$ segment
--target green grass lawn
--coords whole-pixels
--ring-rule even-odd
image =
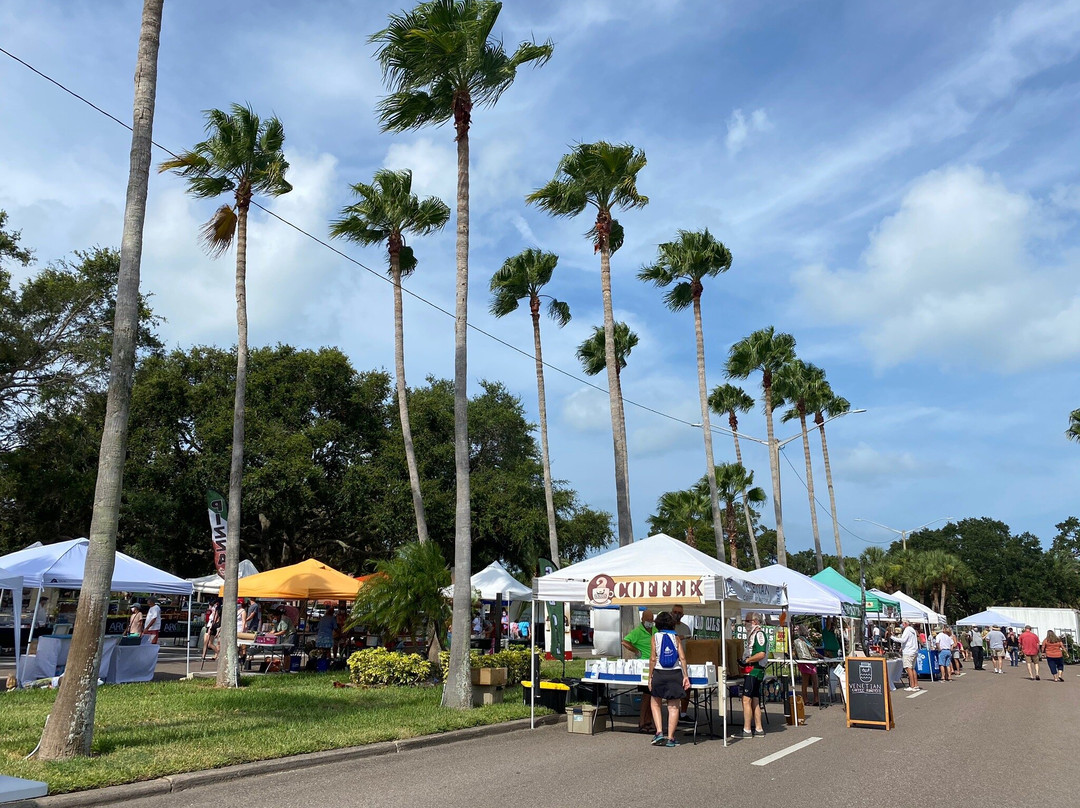
[[[378,689],[332,688],[333,679],[346,679],[345,673],[277,675],[245,678],[241,689],[215,689],[212,680],[158,682],[100,687],[92,758],[53,763],[22,760],[35,747],[55,696],[54,690],[20,691],[0,694],[0,773],[48,782],[51,793],[86,789],[257,760],[407,738],[528,717],[520,686],[506,688],[503,704],[462,711],[440,708],[441,687],[388,688]],[[561,663],[544,663],[544,676],[562,676]],[[583,661],[567,663],[567,676],[581,675]]]

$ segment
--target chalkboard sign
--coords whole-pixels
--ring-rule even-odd
[[[880,726],[889,729],[895,727],[885,657],[850,657],[845,660],[847,699],[847,726],[859,725],[872,726]]]

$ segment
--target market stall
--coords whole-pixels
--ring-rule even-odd
[[[0,557],[0,567],[23,578],[23,588],[40,590],[47,588],[81,590],[89,543],[89,539],[81,538],[47,545],[35,546]],[[190,633],[190,606],[193,587],[191,583],[120,552],[116,552],[110,589],[114,592],[130,592],[181,595],[188,595],[188,624]],[[42,668],[35,657],[32,663],[28,657],[23,666],[29,671],[40,672]],[[27,644],[28,652],[33,636],[33,625],[36,621],[39,597],[35,597],[35,609]],[[59,659],[64,640],[59,638],[56,650]],[[25,681],[42,677],[18,676],[20,685]],[[101,672],[106,673],[107,665],[103,650]],[[190,672],[190,648],[187,653],[187,665]],[[56,668],[45,676],[56,676]]]
[[[4,591],[10,591],[12,599],[13,645],[15,654],[16,670],[18,670],[20,659],[22,595],[23,591],[23,576],[0,567],[0,601]]]
[[[900,604],[901,618],[913,624],[925,626],[925,637],[924,648],[919,651],[916,662],[916,673],[920,675],[928,675],[932,681],[939,672],[936,650],[932,647],[931,628],[936,625],[943,626],[947,624],[946,616],[942,615],[899,590],[888,596],[897,600]],[[870,591],[885,597],[885,593],[875,590]],[[890,675],[894,674],[890,669]]]
[[[313,558],[309,558],[297,564],[247,576],[238,581],[238,597],[293,600],[354,600],[362,585],[361,581],[345,574]],[[223,586],[217,591],[223,595]]]
[[[985,611],[974,614],[957,621],[957,626],[992,626],[1021,628],[1026,624],[1022,621],[1019,621],[993,610],[985,610]]]
[[[497,605],[501,608],[506,608],[511,619],[516,619],[509,612],[513,603],[526,603],[531,601],[533,596],[532,589],[515,579],[500,562],[495,561],[470,577],[471,590],[478,595],[481,601]],[[450,585],[441,591],[446,597],[452,599],[455,585]],[[520,613],[520,607],[514,607],[516,613]],[[500,617],[495,615],[496,621]]]
[[[663,534],[657,534],[533,579],[533,612],[537,601],[580,602],[595,606],[665,607],[681,603],[686,613],[719,618],[721,657],[717,682],[699,685],[713,691],[726,686],[727,642],[731,635],[728,617],[737,617],[742,609],[768,610],[786,607],[787,597],[783,587],[768,583],[698,551],[684,542]],[[724,745],[727,746],[727,710],[724,714]],[[535,715],[535,687],[530,707]],[[535,653],[535,631],[531,633]]]

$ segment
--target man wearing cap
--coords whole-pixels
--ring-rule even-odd
[[[891,641],[900,643],[903,664],[907,671],[908,679],[908,686],[904,690],[911,691],[923,690],[918,684],[916,665],[919,643],[916,631],[909,620],[902,620],[903,631],[899,637],[894,636],[890,637]]]
[[[761,617],[755,612],[749,612],[744,619],[746,636],[744,643],[744,657],[741,663],[745,674],[742,686],[742,699],[744,719],[743,738],[753,738],[756,730],[757,737],[763,738],[765,734],[762,724],[760,701],[762,695],[768,644],[767,637],[761,627]]]
[[[1004,674],[1003,667],[1005,655],[1005,636],[1000,630],[998,626],[993,625],[985,638],[988,646],[993,666],[993,673],[998,674]]]
[[[646,610],[641,613],[641,622],[622,639],[621,645],[628,658],[650,660],[652,649],[652,637],[655,632],[654,616],[651,610]],[[648,687],[639,687],[642,699],[638,731],[644,734],[653,734],[661,728],[652,727],[651,706],[651,695]]]
[[[143,635],[148,637],[151,644],[158,644],[159,636],[161,628],[161,608],[157,601],[153,601],[147,613],[142,633]]]
[[[975,627],[970,631],[969,646],[972,654],[975,670],[983,670],[983,660],[984,642],[980,627]]]

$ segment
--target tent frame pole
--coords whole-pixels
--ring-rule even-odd
[[[42,595],[43,589],[39,587],[34,591],[37,593],[34,600],[34,608],[27,640],[27,646],[26,655],[30,654],[30,646],[33,640],[39,603]],[[21,621],[21,602],[19,605],[19,618]]]
[[[190,658],[190,652],[191,646],[190,642],[191,636],[192,612],[192,601],[194,597],[194,592],[187,596],[187,625],[185,655],[185,679],[191,679]]]
[[[726,748],[729,742],[728,737],[728,711],[726,707],[727,701],[727,690],[730,686],[727,680],[727,641],[726,603],[725,599],[721,599],[720,603],[721,611],[721,651],[723,674],[723,678],[725,690],[723,695],[725,707],[724,711],[723,730],[723,746]]]
[[[529,626],[531,647],[530,660],[530,728],[535,730],[535,696],[538,683],[536,679],[536,624],[536,612],[535,589],[534,587],[534,598],[530,602],[530,622]]]

